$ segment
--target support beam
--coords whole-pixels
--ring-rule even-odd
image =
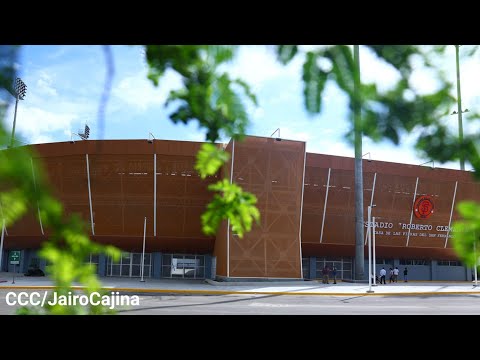
[[[373,203],[375,188],[376,181],[376,177],[377,173],[375,173],[374,176],[372,188],[371,198],[370,203],[370,207],[372,207]],[[370,224],[368,224],[367,229],[367,230],[365,238],[365,243],[363,244],[367,245],[367,242],[368,236],[370,232]]]
[[[37,210],[39,222],[40,227],[42,235],[44,235],[44,231],[41,216],[40,212],[39,203],[37,199]],[[33,158],[30,158],[31,162],[32,173],[34,185],[35,191],[35,193],[37,189],[36,186],[36,181],[34,168],[33,163]]]
[[[410,220],[408,232],[406,244],[406,247],[408,247],[410,235],[411,230],[411,226],[413,218],[414,206],[417,192],[419,179],[417,176],[416,181],[415,189],[412,204],[412,206]]]
[[[92,206],[91,187],[90,177],[89,164],[89,158],[87,153],[86,156],[86,167],[87,171],[88,187],[89,202],[90,210],[91,225],[92,235],[95,235],[94,227],[93,210]]]
[[[300,260],[301,278],[304,278],[303,272],[302,247],[302,240],[301,242],[302,236],[302,223],[303,209],[304,189],[305,176],[306,164],[306,143],[304,143],[304,156],[303,173],[301,187],[302,185],[302,193],[300,210],[300,214],[299,235],[299,248]]]
[[[325,198],[323,215],[322,219],[322,223],[320,239],[320,243],[322,243],[323,239],[324,224],[325,222],[326,210],[328,199],[329,187],[331,171],[331,168],[329,168],[327,180],[326,190],[326,194]]]
[[[448,228],[444,245],[444,248],[446,248],[448,242],[450,230],[451,223],[454,209],[456,196],[458,181],[456,181],[455,184],[454,192],[452,201],[451,210],[449,221]]]
[[[156,204],[157,186],[157,173],[156,166],[157,162],[156,157],[157,157],[155,152],[154,157],[154,210],[154,217],[153,221],[154,231],[154,236],[156,236]]]

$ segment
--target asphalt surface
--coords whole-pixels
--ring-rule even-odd
[[[175,293],[162,295],[157,294],[127,293],[122,292],[123,295],[139,296],[139,306],[116,306],[119,315],[480,315],[480,294],[448,295],[431,295],[397,296],[393,295],[377,296],[360,295],[354,296],[310,296],[300,295],[296,296],[276,295],[246,295],[238,294],[209,296],[205,295],[180,295]],[[20,305],[10,306],[6,304],[6,295],[10,292],[20,293],[19,290],[0,290],[0,315],[13,315]],[[21,290],[29,294],[37,290]],[[46,290],[39,290],[40,295]]]
[[[222,314],[255,315],[293,314],[298,315],[320,314],[343,315],[347,314],[380,315],[422,314],[480,314],[480,288],[469,282],[403,282],[374,286],[363,283],[351,283],[323,284],[319,281],[266,282],[222,283],[213,281],[197,280],[149,279],[144,282],[130,278],[101,278],[103,287],[107,291],[130,296],[138,296],[138,304],[127,306],[115,305],[119,314],[198,315]],[[43,277],[37,278],[18,276],[12,284],[12,274],[0,272],[0,300],[0,314],[13,314],[20,305],[11,303],[21,292],[25,298],[36,291],[40,299],[46,291],[52,291],[53,285],[50,279]],[[10,306],[7,302],[8,293],[10,301]],[[81,288],[77,288],[77,293],[81,293]]]

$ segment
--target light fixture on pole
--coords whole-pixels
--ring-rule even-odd
[[[430,161],[425,162],[421,164],[418,165],[420,166],[425,165],[429,163],[432,163],[432,169],[436,169],[435,168],[434,160],[430,160]]]
[[[280,128],[278,128],[269,136],[271,137],[276,133],[278,132],[278,137],[274,139],[277,141],[281,141]]]
[[[150,143],[154,143],[152,142],[156,139],[154,135],[150,132],[149,131],[149,136],[147,140],[149,144]]]
[[[369,162],[373,161],[371,159],[371,154],[372,153],[368,152],[364,154],[363,153],[362,158],[366,156],[367,155],[369,155],[369,157],[367,161]]]
[[[73,135],[80,137],[82,140],[86,140],[89,138],[90,132],[90,128],[86,123],[83,132],[80,130],[79,129],[78,133],[71,133],[71,138],[70,142],[72,143],[76,143],[75,142],[73,139]]]
[[[26,90],[27,86],[26,85],[20,78],[16,78],[15,82],[14,83],[14,90],[16,99],[14,115],[14,118],[12,130],[10,147],[13,147],[14,143],[15,134],[16,120],[17,111],[18,103],[19,100],[24,100],[24,98],[26,94]]]

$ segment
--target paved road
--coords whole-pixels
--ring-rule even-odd
[[[436,314],[480,314],[480,295],[467,294],[463,295],[407,296],[309,296],[259,295],[225,295],[205,296],[191,295],[151,295],[139,294],[140,305],[119,310],[119,314],[177,315],[217,315],[224,314],[259,315],[285,315],[289,314],[302,315],[316,314],[323,315],[388,315],[421,314],[429,315]],[[14,314],[16,307],[6,305],[6,299],[7,290],[0,290],[0,314]]]
[[[222,296],[144,296],[140,297],[140,306],[119,312],[123,314],[171,314],[206,315],[221,314],[264,315],[270,314],[281,315],[308,315],[312,314],[325,315],[339,315],[356,314],[369,315],[380,314],[384,315],[401,314],[480,314],[479,295],[465,295],[394,297],[395,296],[374,297],[359,296],[355,297],[329,296],[312,296],[252,295],[226,295]]]

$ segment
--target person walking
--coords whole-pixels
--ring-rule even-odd
[[[386,284],[385,278],[386,276],[386,271],[382,266],[382,269],[380,271],[380,283],[381,285],[383,281],[383,284]]]
[[[394,268],[390,268],[389,271],[389,283],[392,283],[393,281],[394,274],[393,269]]]
[[[403,272],[404,278],[404,282],[408,282],[408,270],[406,266]]]
[[[325,266],[322,271],[323,279],[322,283],[325,284],[329,284],[329,267],[327,266]]]
[[[395,267],[394,271],[393,269],[394,281],[396,284],[398,281],[399,270],[398,267]]]
[[[332,271],[332,273],[334,284],[338,283],[336,281],[337,270],[335,266],[333,266],[332,269],[331,273]]]

